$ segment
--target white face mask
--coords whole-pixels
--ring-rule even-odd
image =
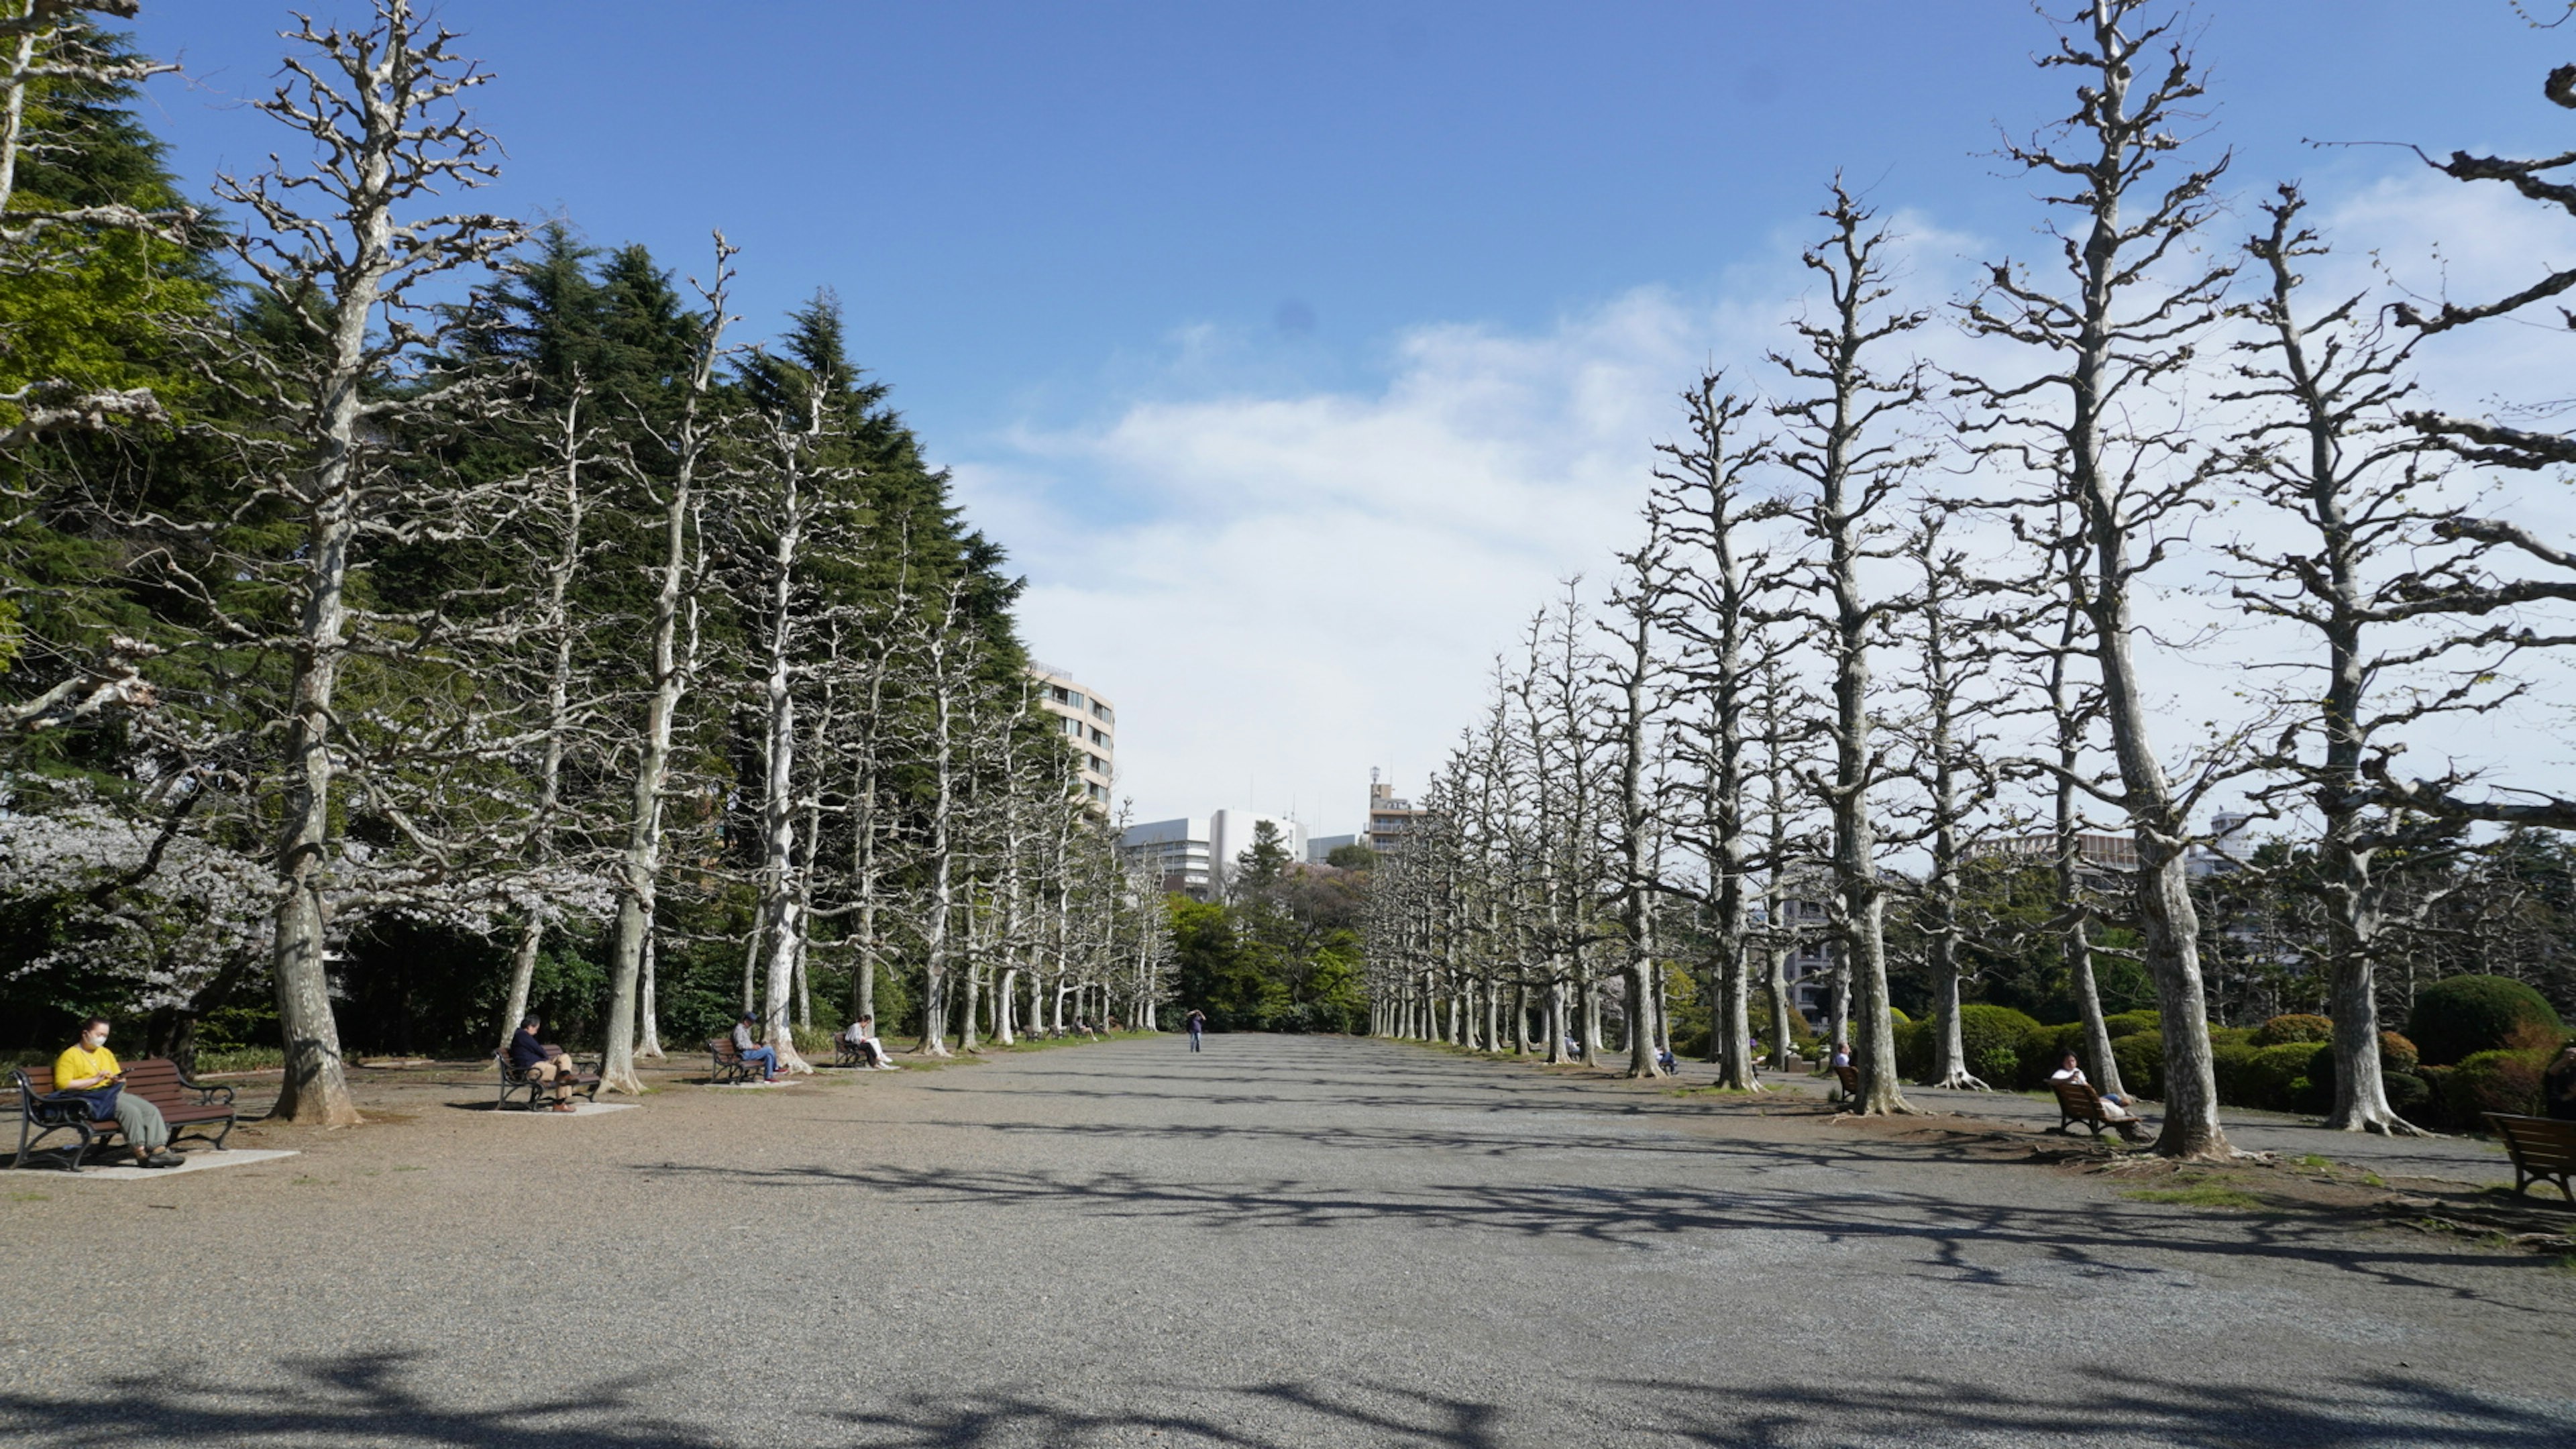
[[[103,1047],[107,1039],[108,1033],[102,1029],[84,1033],[83,1040],[87,1049],[94,1051]]]

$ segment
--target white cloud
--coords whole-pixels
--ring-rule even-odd
[[[1371,390],[1264,389],[1183,400],[1145,396],[1097,427],[1019,432],[958,469],[961,493],[981,524],[1011,546],[1033,581],[1021,616],[1033,650],[1096,686],[1118,705],[1121,784],[1145,819],[1239,805],[1299,813],[1319,833],[1356,828],[1370,766],[1386,767],[1401,790],[1416,790],[1478,707],[1492,659],[1569,573],[1602,574],[1634,531],[1655,442],[1679,427],[1676,392],[1713,359],[1752,385],[1771,380],[1759,359],[1807,283],[1791,241],[1776,238],[1706,298],[1653,287],[1610,298],[1533,335],[1455,324],[1424,325],[1393,340],[1385,383]],[[2484,296],[2523,281],[2576,234],[2507,196],[2407,173],[2318,205],[2340,250],[2322,284],[2364,286],[2372,248],[2404,283],[2431,286],[2438,239],[2455,295]],[[2429,387],[2456,409],[2492,394],[2533,397],[2531,378],[2564,376],[2566,337],[2538,328],[2490,328],[2425,351]],[[1911,287],[1928,306],[1946,301],[1990,247],[1904,217]],[[2225,658],[2196,667],[2165,660],[2157,675],[2176,700],[2225,699]],[[2534,479],[2511,487],[2526,519],[2564,533],[2574,517]],[[1197,328],[1175,339],[1175,375],[1190,373],[1219,341]],[[2529,757],[2537,738],[2511,730],[2482,742],[2489,757]],[[1967,344],[1941,322],[1921,334],[1926,351],[1958,355]]]

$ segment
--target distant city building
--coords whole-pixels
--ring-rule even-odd
[[[1120,837],[1120,855],[1128,865],[1145,867],[1160,877],[1162,890],[1205,900],[1214,892],[1211,817],[1185,817],[1130,826]]]
[[[1259,826],[1266,822],[1276,830],[1279,844],[1287,851],[1290,862],[1305,860],[1305,828],[1293,819],[1245,810],[1220,810],[1210,817],[1210,841],[1212,858],[1217,868],[1229,876],[1239,870],[1240,857],[1253,847]]]
[[[1332,852],[1343,847],[1366,844],[1362,836],[1355,834],[1346,834],[1333,836],[1313,837],[1307,841],[1305,856],[1306,862],[1318,864],[1328,863]]]
[[[2126,890],[2140,860],[2134,836],[2087,832],[2075,835],[2078,881],[2085,889],[2107,893]],[[2186,870],[2194,879],[2234,872],[2252,844],[2246,833],[2252,817],[2240,812],[2218,812],[2211,817],[2211,845],[2190,847],[2186,854]],[[2053,867],[2059,849],[2056,835],[2051,831],[1986,840],[1970,846],[1970,857],[1998,858],[2035,868]]]
[[[1096,813],[1108,813],[1115,776],[1115,713],[1110,703],[1059,667],[1031,659],[1028,672],[1040,687],[1039,701],[1043,709],[1059,721],[1058,727],[1077,752],[1081,791]]]
[[[1378,771],[1372,768],[1367,826],[1365,832],[1365,843],[1375,850],[1388,851],[1398,848],[1418,827],[1421,820],[1428,812],[1414,807],[1409,800],[1393,796],[1391,785],[1382,782]]]

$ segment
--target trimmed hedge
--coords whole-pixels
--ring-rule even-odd
[[[2252,1036],[2252,1045],[2265,1048],[2292,1043],[2322,1043],[2331,1040],[2332,1022],[2324,1016],[2301,1014],[2287,1014],[2268,1019]]]
[[[2539,993],[2523,981],[2494,975],[2467,975],[2438,981],[2418,992],[2405,1032],[2420,1050],[2423,1062],[2435,1065],[2464,1065],[2471,1056],[2522,1045],[2514,1040],[2520,1028],[2536,1028],[2552,1033],[2564,1030],[2556,1013]]]
[[[2164,1098],[2164,1063],[2163,1044],[2159,1033],[2149,1030],[2115,1037],[2112,1044],[2112,1054],[2124,1087],[2133,1095],[2160,1101]]]
[[[2400,1115],[2420,1125],[2429,1125],[2422,1114],[2430,1104],[2432,1093],[2429,1085],[2424,1078],[2409,1072],[2391,1071],[2383,1073],[2384,1088],[2390,1107]]]
[[[2160,1014],[2154,1010],[2140,1010],[2107,1015],[2104,1021],[2109,1036],[2115,1040],[2140,1033],[2154,1034],[2160,1032]]]
[[[1993,1087],[2012,1089],[2044,1082],[2056,1064],[2046,1056],[2051,1035],[2033,1017],[2011,1008],[1982,1003],[1963,1006],[1959,1017],[1967,1069]]]
[[[2543,1051],[2491,1050],[2472,1054],[2447,1073],[2443,1086],[2451,1120],[2461,1128],[2484,1130],[2483,1112],[2538,1115],[2541,1104],[2542,1078],[2551,1056]]]
[[[2383,1074],[2414,1073],[2422,1061],[2416,1045],[2406,1037],[2394,1032],[2382,1031],[2380,1038],[2380,1045]]]

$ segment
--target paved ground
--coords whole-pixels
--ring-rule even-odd
[[[0,1443],[130,1446],[1040,1446],[2136,1444],[2558,1448],[2576,1440],[2576,1274],[2528,1252],[2324,1215],[2227,1213],[2122,1200],[2132,1181],[1968,1150],[1941,1136],[1834,1125],[1814,1106],[1672,1094],[1378,1042],[1215,1036],[1198,1057],[1178,1039],[1074,1047],[937,1072],[877,1074],[764,1094],[673,1088],[615,1115],[507,1120],[443,1105],[482,1099],[456,1087],[369,1085],[381,1122],[339,1134],[266,1127],[242,1145],[299,1149],[280,1162],[137,1184],[0,1174]]]

